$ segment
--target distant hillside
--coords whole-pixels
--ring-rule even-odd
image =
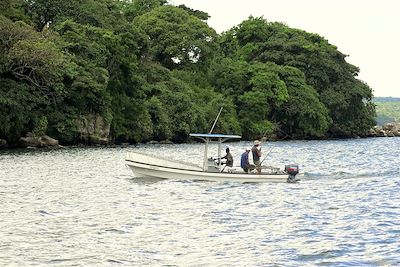
[[[400,102],[400,98],[388,97],[375,97],[373,100],[373,102],[377,103],[378,102]]]
[[[386,123],[395,121],[400,122],[400,99],[398,98],[397,97],[398,101],[394,101],[395,98],[391,98],[387,101],[378,101],[375,99],[374,101],[376,105],[377,119],[377,125],[381,125]],[[387,98],[381,98],[384,99],[389,99]]]

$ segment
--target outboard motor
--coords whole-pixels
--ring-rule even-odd
[[[299,172],[299,166],[295,164],[288,164],[290,165],[285,165],[285,173],[286,171],[289,175],[288,179],[286,180],[290,183],[292,183],[300,180],[301,179],[296,179],[296,176]]]

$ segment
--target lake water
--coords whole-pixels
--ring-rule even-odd
[[[163,145],[145,145],[109,148],[70,148],[54,150],[34,150],[0,151],[0,266],[25,266],[29,265],[74,266],[80,265],[99,266],[291,266],[393,266],[400,265],[400,138],[373,138],[356,140],[267,142],[263,144],[264,152],[271,150],[266,163],[282,167],[286,163],[299,163],[302,181],[296,184],[252,183],[246,184],[166,180],[150,181],[135,178],[124,162],[126,152],[135,150],[195,163],[202,159],[203,148],[201,144]],[[243,148],[252,144],[241,142],[229,144],[237,165]]]

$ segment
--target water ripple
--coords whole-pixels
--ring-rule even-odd
[[[164,155],[198,164],[197,159],[202,157],[203,150],[201,144],[161,145],[143,145],[121,148],[74,148],[48,151],[38,150],[4,151],[0,155],[0,238],[0,265],[46,265],[69,266],[81,265],[98,266],[120,265],[137,266],[312,266],[363,266],[400,266],[400,207],[400,194],[399,138],[375,138],[356,140],[271,142],[264,144],[264,150],[274,147],[266,161],[268,165],[282,166],[288,162],[299,163],[301,170],[301,182],[297,184],[218,183],[135,178],[123,163],[127,151],[138,150],[159,155]],[[249,146],[249,142],[228,143],[236,163],[244,147]],[[216,146],[210,148],[216,153]]]

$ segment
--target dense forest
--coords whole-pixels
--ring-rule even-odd
[[[185,6],[173,6],[164,0],[0,0],[0,138],[11,144],[17,144],[20,137],[29,134],[37,136],[46,134],[59,140],[62,144],[110,142],[143,142],[155,140],[187,141],[189,132],[208,132],[220,107],[224,108],[214,132],[240,134],[246,139],[265,137],[273,138],[304,139],[362,136],[375,124],[375,107],[372,101],[372,89],[357,78],[358,68],[346,62],[346,56],[321,36],[289,27],[283,23],[270,22],[261,17],[251,17],[221,35],[207,25],[208,14]]]

